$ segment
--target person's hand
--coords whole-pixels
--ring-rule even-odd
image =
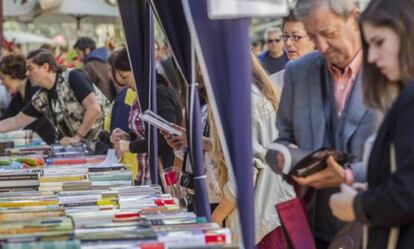
[[[82,138],[81,138],[77,135],[76,135],[72,137],[65,137],[67,136],[63,137],[60,141],[60,144],[65,145],[63,146],[69,145],[76,144],[81,142]]]
[[[111,143],[114,144],[118,142],[118,141],[122,139],[124,140],[128,140],[129,136],[126,132],[119,128],[117,128],[112,131],[110,139]]]
[[[130,141],[124,140],[120,140],[118,143],[118,150],[122,153],[130,152],[129,145],[130,147]]]
[[[351,187],[345,184],[341,184],[341,192],[334,194],[331,196],[329,201],[330,207],[332,212],[335,217],[342,221],[349,222],[351,222],[355,220],[355,213],[353,207],[353,203],[354,199],[357,194],[357,191]]]
[[[216,209],[213,213],[211,217],[212,222],[215,223],[219,224],[222,228],[223,226],[224,221],[226,217],[225,215],[218,210]]]
[[[179,136],[173,135],[161,129],[160,128],[160,133],[162,134],[168,145],[172,148],[176,150],[179,150],[184,147],[185,149],[187,146],[187,142],[186,131],[183,127],[173,124],[172,126],[177,129],[181,131],[182,131],[182,135]]]
[[[118,157],[118,158],[122,158],[123,154],[127,152],[130,152],[129,145],[130,145],[130,141],[124,140],[119,140],[118,142],[114,143],[114,146],[115,152]]]
[[[311,175],[304,177],[297,177],[293,176],[293,179],[301,185],[310,186],[319,189],[325,188],[336,187],[345,182],[345,169],[335,161],[333,157],[329,156],[327,160],[327,167],[324,169]]]

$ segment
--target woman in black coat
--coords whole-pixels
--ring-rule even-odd
[[[23,108],[26,104],[30,102],[32,97],[39,89],[39,87],[33,87],[26,75],[26,60],[22,55],[14,54],[10,54],[3,58],[0,63],[0,78],[3,84],[12,96],[12,99],[9,106],[0,118],[1,120],[16,116]],[[23,129],[32,130],[37,133],[46,143],[51,144],[55,142],[55,132],[51,132],[54,128],[45,117],[41,117]]]
[[[352,188],[345,185],[341,186],[341,192],[332,196],[330,202],[333,214],[339,219],[345,221],[357,221],[361,222],[369,227],[367,248],[373,249],[380,248],[387,248],[388,241],[391,228],[398,227],[400,231],[397,241],[396,249],[414,248],[414,104],[414,41],[414,0],[372,0],[365,12],[361,14],[360,22],[363,32],[364,64],[363,69],[365,101],[371,107],[378,108],[388,112],[379,130],[368,161],[367,179],[368,190],[358,193]],[[395,161],[396,171],[392,174],[391,169],[392,161]],[[392,160],[392,151],[395,151],[396,161]]]

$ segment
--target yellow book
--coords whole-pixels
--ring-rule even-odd
[[[0,203],[0,207],[9,208],[23,207],[34,206],[47,206],[58,205],[60,201],[56,200],[40,200],[38,201],[26,201],[10,202],[6,202]]]
[[[88,179],[88,175],[68,175],[70,176],[65,176],[47,177],[40,177],[39,180],[40,183],[47,182],[60,182],[77,181],[81,181],[86,180]]]
[[[97,203],[98,206],[113,205],[113,202],[110,200],[98,200]]]

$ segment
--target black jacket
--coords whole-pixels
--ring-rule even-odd
[[[177,124],[181,126],[182,118],[182,113],[181,106],[179,102],[177,94],[171,85],[168,86],[163,84],[157,83],[157,114],[168,121]],[[168,167],[172,166],[175,157],[173,149],[169,146],[162,135],[158,132],[158,151],[159,155],[164,167]],[[147,152],[148,148],[148,126],[145,130],[145,135],[146,139],[142,141],[135,141],[132,133],[131,136],[130,151],[134,153],[143,153]]]
[[[368,165],[367,178],[369,186],[369,190],[363,193],[357,195],[354,201],[354,208],[357,219],[370,226],[369,233],[369,243],[367,248],[378,249],[387,247],[388,234],[391,227],[397,226],[401,228],[397,249],[408,249],[414,248],[414,124],[414,81],[404,88],[383,121],[372,150]],[[394,144],[396,153],[397,171],[391,175],[390,170],[390,144]]]
[[[40,88],[31,86],[31,83],[28,79],[25,88],[25,94],[24,99],[20,93],[16,93],[13,97],[5,113],[1,116],[0,120],[16,116],[31,100],[32,97]],[[38,134],[46,143],[51,144],[55,142],[55,130],[45,117],[42,116],[32,123],[24,128],[25,129],[32,130]]]

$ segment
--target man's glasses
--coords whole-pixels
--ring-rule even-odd
[[[307,36],[293,35],[281,35],[282,40],[285,42],[289,40],[294,41],[298,41],[303,38]]]
[[[278,43],[282,40],[280,39],[269,39],[268,38],[267,43],[273,43],[274,42]]]

